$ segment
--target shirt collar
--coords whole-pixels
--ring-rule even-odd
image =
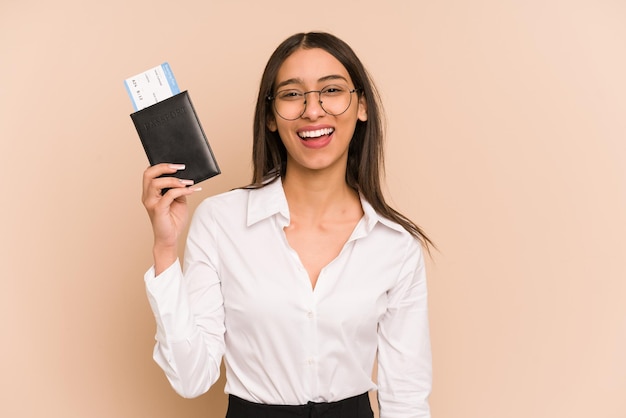
[[[362,222],[364,229],[364,234],[367,234],[373,230],[377,223],[379,223],[389,228],[400,232],[405,231],[403,227],[395,222],[388,219],[379,215],[368,201],[360,193],[360,198],[361,204],[364,214]]]
[[[285,226],[289,224],[290,218],[288,205],[282,184],[282,179],[278,179],[260,188],[250,190],[247,213],[247,225],[250,226],[260,221],[277,214],[281,215],[284,220]],[[395,222],[383,217],[379,215],[368,201],[360,193],[360,200],[364,215],[355,232],[354,238],[368,234],[373,230],[378,222],[389,228],[400,232],[405,231],[403,227]]]
[[[282,180],[279,178],[274,181],[260,188],[250,190],[247,215],[247,226],[250,226],[260,221],[270,217],[276,214],[282,215],[287,225],[289,222],[289,209],[282,185]]]

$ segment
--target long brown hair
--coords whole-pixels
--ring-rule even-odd
[[[346,175],[346,181],[349,186],[361,193],[364,197],[380,215],[399,224],[420,241],[427,248],[434,244],[415,223],[389,206],[385,201],[381,188],[381,176],[384,172],[383,144],[384,136],[384,128],[382,107],[379,96],[374,84],[364,66],[349,45],[333,35],[321,32],[297,33],[288,38],[279,45],[269,59],[262,76],[255,112],[253,134],[253,177],[251,187],[262,187],[284,175],[286,171],[287,152],[277,132],[270,131],[267,124],[274,116],[269,98],[274,94],[274,83],[280,67],[291,54],[300,48],[305,49],[320,48],[334,56],[346,69],[360,95],[364,96],[366,101],[368,117],[365,122],[358,120],[349,148]]]

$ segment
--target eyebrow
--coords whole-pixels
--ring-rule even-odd
[[[305,84],[303,80],[299,78],[291,78],[281,82],[276,85],[275,90],[277,90],[284,86],[292,84],[301,84],[299,85]],[[344,76],[336,74],[332,74],[323,77],[317,80],[317,82],[322,82],[334,80],[342,80],[348,83],[348,80]]]

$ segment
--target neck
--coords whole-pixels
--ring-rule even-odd
[[[328,215],[332,216],[338,212],[342,212],[356,203],[360,207],[360,203],[358,193],[348,186],[345,180],[345,170],[326,170],[305,172],[297,170],[290,171],[289,167],[283,179],[283,186],[291,213],[301,218],[303,217],[312,220],[323,218]]]

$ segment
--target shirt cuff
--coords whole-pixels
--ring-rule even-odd
[[[144,279],[148,300],[157,324],[156,340],[162,342],[179,342],[187,339],[194,333],[193,320],[179,260],[178,260],[156,277],[153,265],[145,274]]]

